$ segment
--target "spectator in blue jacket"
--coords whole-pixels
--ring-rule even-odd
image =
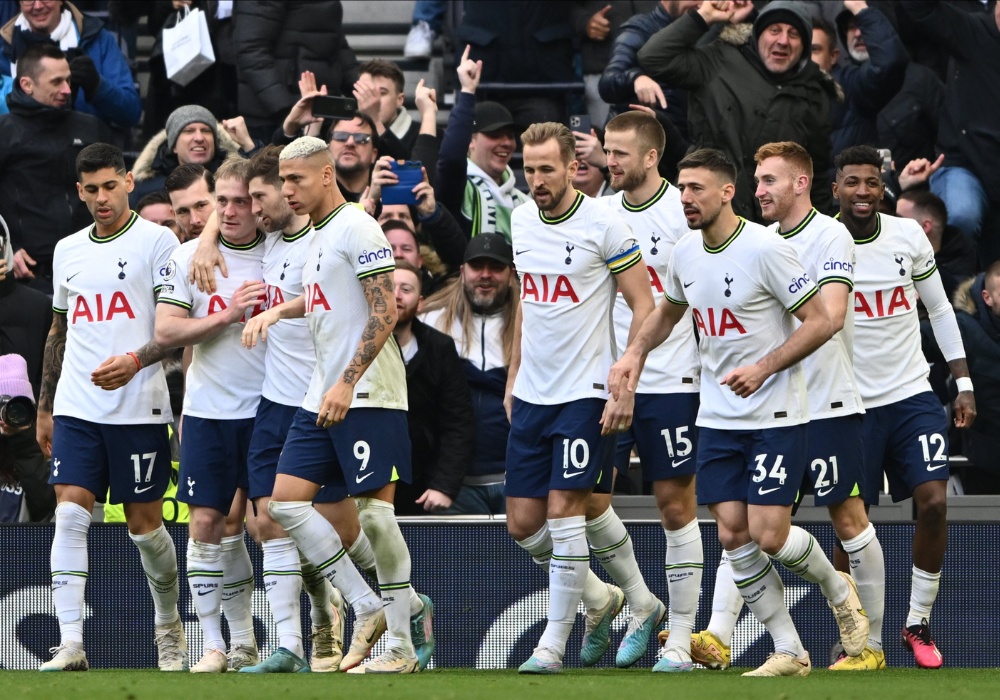
[[[844,0],[844,11],[837,16],[838,33],[847,53],[832,70],[832,75],[844,91],[844,102],[834,102],[831,108],[831,158],[850,146],[861,145],[880,147],[877,125],[877,116],[902,87],[909,58],[907,52],[891,21],[884,13],[881,5],[869,6],[865,0]]]
[[[15,75],[16,62],[25,49],[33,43],[50,42],[57,43],[69,59],[74,90],[78,90],[74,103],[77,111],[95,115],[120,133],[138,123],[142,112],[142,104],[128,63],[114,35],[105,28],[102,20],[83,13],[70,2],[55,0],[51,3],[33,2],[21,2],[22,12],[0,28],[0,74]]]

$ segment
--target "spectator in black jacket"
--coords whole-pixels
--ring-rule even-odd
[[[572,13],[572,20],[578,43],[582,64],[587,110],[594,126],[602,126],[608,119],[609,104],[599,95],[599,82],[611,55],[612,44],[625,22],[636,15],[652,12],[658,4],[657,0],[577,0]],[[692,6],[698,3],[690,2]]]
[[[519,302],[513,267],[513,251],[504,238],[496,234],[483,234],[472,239],[467,248],[459,279],[427,300],[423,321],[452,337],[462,359],[472,397],[475,423],[475,453],[470,463],[460,492],[448,514],[501,514],[505,512],[504,485],[507,441],[510,427],[503,403],[514,335],[514,322]]]
[[[991,12],[966,12],[951,5],[931,0],[909,0],[899,3],[920,28],[946,49],[950,55],[944,105],[937,143],[938,149],[945,157],[944,166],[930,177],[931,190],[944,200],[949,212],[949,222],[979,241],[981,262],[985,265],[1000,257],[1000,216],[989,211],[1000,207],[1000,123],[996,116],[1000,111],[1000,4],[994,4]]]
[[[638,53],[645,43],[656,33],[667,26],[675,19],[700,3],[681,0],[662,0],[648,13],[635,15],[623,24],[614,39],[609,58],[600,78],[599,89],[601,97],[611,106],[608,115],[609,119],[630,109],[630,104],[639,103],[652,108],[659,114],[665,114],[683,137],[687,138],[687,98],[683,91],[674,89],[668,84],[651,78],[639,64]],[[672,138],[668,131],[668,142]]]
[[[34,396],[38,395],[41,383],[44,348],[52,317],[51,299],[39,291],[17,282],[11,272],[13,264],[13,251],[4,241],[6,228],[0,218],[0,355],[17,354],[26,359],[28,376]]]
[[[76,156],[87,144],[111,141],[111,132],[98,117],[72,110],[71,71],[64,53],[53,44],[35,44],[25,50],[18,62],[15,86],[6,99],[11,113],[0,115],[0,213],[10,230],[10,244],[14,250],[13,275],[47,294],[52,294],[52,258],[57,241],[94,222],[77,191]]]
[[[239,86],[238,91],[238,112],[245,117],[252,137],[268,140],[298,99],[294,91],[294,80],[305,71],[312,71],[319,85],[326,85],[333,95],[351,95],[359,74],[356,56],[348,44],[342,28],[343,10],[341,2],[333,0],[241,0],[233,6],[233,37]]]
[[[888,17],[882,12],[887,10],[880,5],[869,6],[865,0],[844,0],[845,10],[837,16],[838,35],[847,53],[832,70],[832,75],[844,92],[844,102],[835,102],[831,111],[831,158],[850,146],[859,145],[879,146],[876,123],[877,115],[897,93],[902,85],[908,60],[907,52]],[[835,168],[831,168],[831,177],[835,176]]]
[[[409,434],[412,447],[412,482],[408,484],[397,483],[395,501],[397,515],[412,515],[440,512],[450,507],[461,489],[463,479],[474,452],[475,427],[469,389],[460,359],[451,338],[416,319],[422,298],[419,271],[408,263],[397,261],[395,280],[397,319],[393,334],[406,366]]]

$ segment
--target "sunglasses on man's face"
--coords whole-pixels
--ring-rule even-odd
[[[331,137],[333,141],[346,143],[352,136],[356,145],[365,145],[371,142],[372,138],[370,134],[358,132],[340,131],[333,131]]]

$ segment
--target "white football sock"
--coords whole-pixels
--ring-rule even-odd
[[[818,584],[825,598],[834,605],[843,604],[850,592],[849,584],[837,572],[813,536],[802,528],[792,525],[783,547],[774,555],[774,559],[780,562],[791,571],[808,581]]]
[[[547,625],[537,646],[551,649],[561,659],[565,652],[566,643],[575,622],[589,566],[589,554],[586,536],[586,520],[584,515],[547,520],[553,546],[549,570],[550,599]]]
[[[941,572],[935,573],[930,573],[913,566],[912,572],[910,605],[905,624],[907,627],[923,624],[923,620],[930,621],[932,608],[937,596],[940,584]]]
[[[411,588],[410,584],[411,560],[408,548],[397,523],[393,504],[373,498],[358,498],[356,501],[362,528],[369,537],[375,557],[382,604],[385,610],[387,631],[387,648],[398,648],[411,655],[415,653],[411,641],[409,620]]]
[[[334,592],[333,586],[319,570],[300,553],[299,558],[302,574],[302,582],[310,601],[310,614],[311,624],[316,627],[331,624],[332,620],[330,609]]]
[[[176,552],[173,541],[162,523],[159,528],[143,535],[129,534],[139,551],[142,564],[154,603],[156,625],[167,625],[175,622],[179,618],[178,603],[178,569]]]
[[[687,525],[675,531],[664,530],[666,539],[666,572],[670,605],[669,637],[665,646],[682,652],[685,656],[689,655],[691,636],[698,610],[703,570],[703,552],[701,535],[698,520],[694,519]]]
[[[89,562],[87,546],[87,535],[92,515],[82,506],[68,501],[58,504],[55,513],[55,530],[50,553],[50,566],[52,581],[52,600],[59,622],[61,643],[82,646],[83,638],[83,612],[85,587],[89,570]]]
[[[311,503],[294,501],[282,502],[271,500],[268,505],[270,514],[294,540],[299,550],[343,595],[358,616],[369,615],[381,609],[382,604],[348,556],[336,531],[313,507]]]
[[[783,584],[771,561],[756,543],[752,542],[735,550],[727,550],[735,581],[745,602],[757,618],[765,627],[772,637],[776,651],[791,654],[796,658],[804,657],[805,652],[795,626],[785,605],[783,595]]]
[[[858,588],[859,597],[869,619],[869,633],[867,645],[876,651],[882,650],[882,631],[885,603],[885,565],[883,552],[873,524],[869,523],[868,527],[856,537],[841,543],[844,549],[848,553],[851,571]]]
[[[538,532],[516,543],[528,552],[534,562],[547,573],[549,572],[549,565],[552,553],[552,541],[547,521]],[[588,610],[600,609],[607,605],[610,597],[609,587],[588,568],[582,596],[583,603]]]
[[[300,597],[302,586],[302,578],[298,551],[292,539],[287,537],[263,542],[261,546],[263,553],[263,576],[266,596],[275,624],[279,645],[299,657],[304,656],[301,623]]]
[[[199,542],[189,539],[186,558],[187,578],[192,597],[192,604],[196,612],[203,631],[204,641],[203,647],[205,654],[214,649],[226,653],[226,647],[221,628],[221,606],[223,591],[223,573],[221,545]]]
[[[727,552],[723,551],[716,575],[712,606],[712,613],[707,629],[718,637],[721,642],[727,646],[731,646],[734,630],[744,605],[743,598],[734,581],[734,575]]]
[[[244,536],[240,534],[221,538],[221,561],[223,569],[223,594],[221,606],[229,626],[231,647],[238,645],[256,647],[256,643],[253,625],[252,598],[254,587],[254,575]]]
[[[357,567],[374,580],[378,580],[374,553],[369,539],[363,530],[359,530],[358,536],[354,543],[348,550],[348,554]],[[423,608],[423,604],[412,585],[409,590],[409,599],[411,616],[418,614]]]
[[[623,591],[629,604],[632,615],[647,616],[655,609],[658,602],[647,586],[635,558],[632,541],[624,525],[611,506],[604,513],[593,520],[586,522],[586,537],[596,559],[610,576]]]

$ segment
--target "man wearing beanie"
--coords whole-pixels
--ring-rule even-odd
[[[251,139],[241,117],[220,121],[206,108],[198,105],[185,105],[174,110],[167,119],[165,129],[151,139],[141,151],[134,166],[135,188],[130,195],[130,202],[133,207],[139,199],[147,193],[163,189],[166,177],[178,166],[192,163],[201,164],[213,173],[232,152],[248,157],[253,154],[259,145]]]
[[[46,462],[35,440],[31,425],[16,427],[4,423],[0,413],[0,523],[49,521],[55,509],[55,498],[53,488],[47,483],[48,471]],[[6,401],[6,397],[26,397],[34,401],[34,394],[28,378],[26,361],[21,355],[15,354],[0,355],[0,398],[0,406]]]
[[[663,84],[689,91],[689,128],[692,149],[715,148],[724,151],[736,164],[738,173],[733,208],[737,214],[761,222],[760,212],[754,200],[754,153],[767,142],[794,141],[806,148],[813,160],[816,174],[810,195],[818,210],[830,214],[833,206],[829,177],[830,149],[830,106],[836,95],[835,83],[810,61],[811,21],[798,1],[776,0],[763,8],[752,25],[743,23],[754,9],[748,0],[725,1],[703,2],[698,11],[687,13],[651,37],[639,53],[639,62],[648,75]],[[698,44],[714,24],[726,24],[716,40],[703,46]]]

